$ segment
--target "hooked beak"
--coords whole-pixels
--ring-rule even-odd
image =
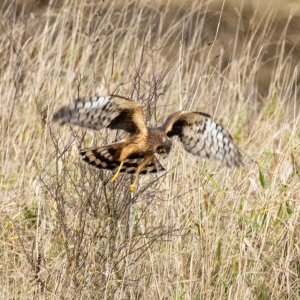
[[[172,143],[168,143],[165,147],[165,151],[162,155],[162,159],[163,157],[164,159],[168,157],[166,156],[168,156],[170,152],[172,147]]]

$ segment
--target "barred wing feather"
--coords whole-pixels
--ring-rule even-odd
[[[238,149],[235,145],[231,136],[222,126],[216,122],[207,114],[199,112],[177,112],[169,117],[166,121],[163,127],[169,137],[178,136],[186,151],[198,156],[209,159],[211,158],[220,161],[230,167],[235,166],[237,167],[241,165],[242,161],[241,155]]]
[[[142,107],[138,102],[119,96],[101,96],[97,97],[95,96],[77,100],[74,104],[63,107],[56,112],[53,117],[53,121],[57,122],[61,125],[66,124],[76,125],[82,127],[97,130],[104,128],[117,129],[121,129],[133,134],[146,132],[146,126],[144,122]]]

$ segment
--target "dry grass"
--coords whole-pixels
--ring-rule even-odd
[[[56,2],[49,8],[46,1],[28,1],[24,7],[21,1],[5,1],[0,8],[1,137],[0,142],[0,224],[1,228],[0,267],[1,299],[236,299],[299,299],[300,253],[299,197],[300,191],[299,44],[299,12],[295,4],[285,1],[285,8],[265,2],[262,6],[253,1],[245,6],[241,0],[223,4],[219,2],[180,5],[178,0],[159,7],[160,2],[140,1],[100,1],[97,5],[89,0]],[[114,91],[142,102],[145,108],[148,124],[160,124],[167,113],[182,108],[205,111],[212,114],[230,130],[243,151],[257,161],[238,170],[228,170],[212,162],[199,160],[183,152],[177,144],[166,164],[169,170],[162,178],[145,177],[141,180],[138,191],[133,197],[128,193],[129,178],[124,176],[114,186],[110,181],[111,173],[93,171],[80,162],[77,147],[103,144],[118,137],[105,131],[95,133],[74,128],[59,128],[50,121],[53,110],[79,96],[91,95],[97,91],[103,93]]]

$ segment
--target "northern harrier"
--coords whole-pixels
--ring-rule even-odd
[[[179,111],[169,116],[161,127],[153,128],[148,128],[144,122],[142,106],[137,102],[121,96],[112,95],[106,96],[92,97],[78,100],[72,105],[63,107],[54,114],[53,121],[58,122],[60,125],[67,124],[77,125],[81,127],[97,130],[104,128],[124,130],[128,134],[124,140],[111,144],[100,147],[83,149],[80,153],[85,161],[91,165],[100,169],[117,170],[115,174],[112,178],[112,182],[116,180],[120,172],[125,172],[136,175],[133,182],[130,186],[130,190],[134,191],[139,174],[154,173],[165,170],[155,155],[166,155],[170,153],[172,142],[172,138],[178,136],[185,150],[195,155],[205,158],[212,158],[221,161],[230,167],[235,166],[237,167],[241,165],[241,154],[233,142],[231,135],[219,124],[214,121],[208,114],[200,112]]]

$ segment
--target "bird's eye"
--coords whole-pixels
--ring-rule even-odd
[[[164,147],[158,147],[157,150],[158,153],[164,153]]]

